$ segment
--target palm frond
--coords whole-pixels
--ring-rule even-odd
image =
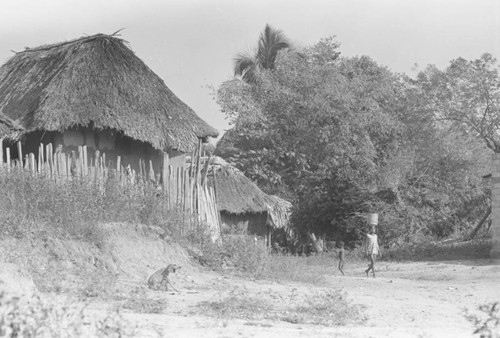
[[[241,78],[244,81],[248,83],[253,84],[257,82],[257,69],[260,67],[266,69],[274,69],[274,65],[277,54],[279,50],[291,47],[291,44],[282,31],[274,29],[268,24],[266,24],[264,31],[260,34],[257,51],[254,57],[247,54],[237,54],[234,60],[234,75]]]
[[[257,73],[256,75],[257,68],[257,64],[253,63],[250,67],[246,68],[242,75],[242,79],[246,82],[252,84],[256,83],[257,81]]]
[[[237,76],[242,76],[248,68],[252,67],[255,63],[254,59],[250,56],[247,54],[237,54],[235,58],[234,59],[234,75]]]
[[[273,28],[267,23],[264,30],[261,34],[258,43],[258,49],[256,57],[259,65],[263,68],[268,69],[274,69],[274,64],[278,51],[285,48],[290,48],[291,44],[286,37],[282,31]]]

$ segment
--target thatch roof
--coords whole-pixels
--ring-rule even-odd
[[[235,214],[252,213],[268,213],[268,225],[275,228],[279,228],[288,227],[290,217],[292,209],[291,203],[276,196],[268,195],[261,191],[259,187],[242,173],[241,171],[229,164],[220,157],[214,157],[211,161],[210,171],[207,177],[209,184],[215,187],[218,209],[222,211]]]
[[[216,198],[219,211],[223,211],[234,214],[253,213],[263,213],[267,211],[269,201],[267,195],[259,189],[257,185],[248,178],[238,169],[228,164],[223,163],[221,164],[212,164],[207,178],[208,184],[215,187]]]
[[[271,195],[267,195],[267,206],[269,218],[268,219],[268,223],[271,227],[276,228],[288,228],[292,210],[292,204],[289,202],[277,196]]]
[[[186,152],[194,150],[199,138],[216,137],[218,132],[197,116],[195,112],[170,91],[163,81],[137,57],[124,41],[114,36],[99,34],[66,42],[34,48],[17,53],[0,68],[0,112],[12,119],[20,122],[27,132],[37,130],[60,131],[77,126],[88,126],[99,129],[111,128],[122,132],[129,137],[149,143],[155,148],[160,150],[171,148]]]
[[[8,137],[18,132],[20,132],[24,130],[20,125],[8,117],[1,113],[0,114],[0,138]]]

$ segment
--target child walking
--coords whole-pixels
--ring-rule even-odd
[[[366,234],[365,247],[365,252],[367,256],[370,261],[370,263],[367,270],[365,271],[367,278],[371,269],[373,277],[375,277],[375,265],[377,257],[380,251],[378,242],[378,238],[375,229],[375,225],[371,225],[370,232]]]
[[[343,241],[339,241],[338,245],[339,249],[337,253],[337,257],[339,261],[338,266],[338,268],[342,274],[343,275],[345,275],[343,270],[345,254],[344,243]]]

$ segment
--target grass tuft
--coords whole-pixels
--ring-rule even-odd
[[[220,320],[235,319],[241,319],[253,321],[258,320],[262,320],[283,321],[295,324],[309,324],[327,326],[340,326],[365,322],[365,318],[361,307],[350,304],[345,295],[339,291],[327,291],[314,294],[296,301],[294,304],[284,306],[253,297],[247,294],[232,295],[219,301],[205,301],[198,304],[198,311],[203,314],[216,317]]]
[[[165,299],[160,299],[138,298],[130,298],[121,306],[124,308],[132,311],[135,313],[150,313],[159,314],[163,312],[167,307],[167,303]]]

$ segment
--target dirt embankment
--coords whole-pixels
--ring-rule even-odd
[[[8,291],[24,290],[31,293],[36,285],[38,292],[83,295],[91,302],[87,310],[98,316],[119,308],[124,318],[137,324],[136,336],[143,337],[173,336],[178,337],[333,337],[466,337],[472,335],[473,327],[464,316],[464,309],[473,311],[480,305],[500,300],[498,284],[500,277],[500,266],[489,260],[406,263],[379,262],[377,278],[366,278],[363,271],[366,266],[361,264],[346,264],[346,276],[340,276],[334,265],[325,268],[320,283],[313,284],[251,280],[213,273],[195,263],[179,245],[160,239],[158,234],[144,227],[119,224],[109,224],[102,227],[106,236],[100,247],[88,243],[40,238],[30,240],[7,239],[0,242],[0,257],[2,262],[16,265],[5,265],[0,279],[6,281],[2,288]],[[250,299],[258,304],[268,304],[266,311],[284,313],[290,308],[305,302],[315,295],[326,293],[331,290],[342,290],[350,301],[363,307],[365,322],[339,327],[332,327],[280,320],[272,320],[273,316],[257,315],[235,319],[229,314],[221,316],[206,313],[200,305],[230,299]],[[147,289],[146,281],[150,274],[172,262],[183,267],[170,279],[180,292],[160,292]],[[255,311],[263,311],[256,307]]]

